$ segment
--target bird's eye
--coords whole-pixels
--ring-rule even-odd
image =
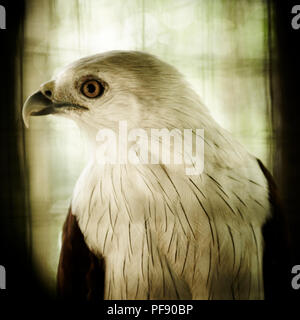
[[[81,92],[87,97],[90,98],[94,98],[98,97],[103,94],[104,90],[104,88],[102,84],[96,80],[89,80],[85,82],[84,82],[81,88]]]

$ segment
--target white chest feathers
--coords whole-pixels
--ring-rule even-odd
[[[178,167],[169,168],[161,165],[98,165],[92,162],[88,165],[77,182],[72,201],[72,211],[77,217],[80,228],[91,251],[104,257],[106,265],[105,286],[105,299],[263,299],[262,264],[263,246],[261,228],[269,213],[268,190],[265,179],[260,171],[254,158],[248,156],[243,165],[235,169],[207,165],[200,176],[188,176]]]

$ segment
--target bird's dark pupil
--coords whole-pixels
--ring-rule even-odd
[[[95,91],[95,86],[92,84],[88,84],[87,87],[89,93],[94,93]]]

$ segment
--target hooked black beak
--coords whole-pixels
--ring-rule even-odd
[[[70,103],[64,102],[55,102],[45,96],[40,90],[28,97],[23,106],[22,114],[24,123],[27,128],[29,127],[29,116],[39,116],[58,113],[60,112],[62,108],[70,108],[74,109],[89,110],[86,107]]]

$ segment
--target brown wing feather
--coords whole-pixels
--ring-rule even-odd
[[[85,243],[83,234],[79,228],[76,218],[72,213],[70,207],[68,215],[64,224],[62,238],[62,245],[57,276],[57,289],[59,298],[66,300],[95,301],[103,299],[104,293],[104,277],[105,269],[104,258],[98,258],[91,252]]]
[[[291,258],[289,241],[286,222],[278,192],[277,187],[269,171],[264,166],[260,160],[258,160],[259,165],[267,180],[269,187],[269,199],[271,206],[272,213],[271,218],[267,221],[263,227],[264,248],[263,267],[264,281],[265,295],[265,299],[278,299],[287,298],[291,291],[290,280],[291,264],[290,262]]]

